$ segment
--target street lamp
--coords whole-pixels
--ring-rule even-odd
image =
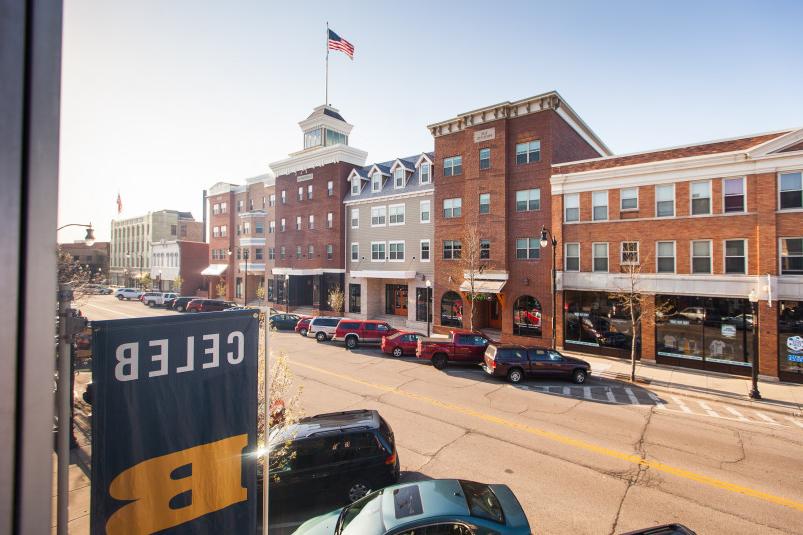
[[[551,269],[552,291],[552,309],[551,328],[552,348],[556,350],[556,252],[557,240],[551,232],[542,225],[540,241],[541,248],[545,248],[550,242],[551,237],[552,253],[552,265]]]
[[[289,308],[290,286],[290,277],[289,273],[285,273],[285,291],[286,313],[289,313]]]
[[[68,227],[74,226],[83,227],[87,228],[84,240],[85,244],[89,247],[93,246],[95,242],[94,232],[91,223],[87,224],[67,224],[57,228],[57,231],[61,230]]]
[[[158,273],[158,288],[161,293],[162,290],[162,270],[159,270]]]
[[[430,312],[431,296],[431,287],[432,285],[431,280],[427,279],[425,284],[426,286],[426,305],[427,315],[426,313],[427,319],[427,337],[430,337],[430,330],[431,316]]]
[[[751,305],[752,320],[753,326],[753,354],[751,370],[751,388],[749,392],[750,399],[761,400],[762,398],[758,388],[758,350],[758,314],[757,305],[759,300],[756,292],[754,289],[750,291],[748,298]]]
[[[245,264],[245,274],[244,293],[244,297],[243,301],[245,306],[247,306],[247,286],[248,268],[249,250],[244,248],[243,253],[243,257]]]

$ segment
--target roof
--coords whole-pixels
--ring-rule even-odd
[[[396,485],[386,488],[382,495],[382,519],[386,530],[390,531],[399,526],[425,518],[442,517],[470,517],[470,511],[462,488],[458,480],[452,479],[442,479],[440,480],[430,480]],[[413,507],[409,512],[397,507],[395,502],[397,498],[401,501],[400,506],[408,504],[412,497],[415,502],[415,494],[420,494],[420,502],[425,506],[420,508]]]
[[[365,428],[374,429],[379,428],[380,421],[378,412],[374,410],[353,410],[340,412],[321,414],[300,419],[297,423],[280,430],[280,435],[286,435],[292,439],[302,439],[321,433],[352,428]],[[278,434],[271,436],[271,442],[282,440]]]
[[[390,175],[390,169],[396,161],[400,161],[406,168],[415,170],[408,177],[404,187],[398,189],[394,188],[394,181],[392,175],[385,179],[382,188],[377,192],[372,192],[370,182],[363,184],[359,195],[352,195],[350,187],[345,198],[345,202],[369,199],[419,191],[424,191],[433,189],[432,179],[429,184],[419,184],[419,170],[414,166],[422,154],[426,154],[431,160],[434,159],[434,152],[426,152],[382,162],[374,163],[352,170],[365,180],[370,180],[370,171],[376,166],[383,173]],[[430,175],[432,178],[432,169],[430,169]]]
[[[747,150],[782,136],[793,130],[784,130],[784,131],[753,135],[716,141],[711,141],[650,151],[571,162],[553,165],[553,174],[565,174],[633,165],[722,153]]]
[[[328,107],[323,110],[324,114],[339,120],[346,122],[344,118],[337,112],[331,108]]]

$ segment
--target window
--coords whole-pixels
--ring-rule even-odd
[[[782,238],[780,246],[781,270],[781,275],[803,275],[803,238]]]
[[[655,186],[656,217],[672,217],[675,213],[674,205],[675,197],[675,188],[674,184]]]
[[[213,207],[213,214],[216,215],[220,214],[220,205],[218,204],[214,204]]]
[[[386,222],[386,206],[380,206],[376,207],[371,207],[371,226],[384,226]]]
[[[333,212],[328,212],[327,215],[327,228],[333,228]]]
[[[243,234],[250,234],[251,226],[250,227],[250,222],[247,222],[243,224]]]
[[[325,129],[326,135],[325,142],[326,146],[330,146],[338,144],[342,144],[346,145],[348,143],[348,139],[345,134],[328,129]]]
[[[282,218],[280,221],[280,230],[281,232],[285,232],[286,230],[286,222],[285,218]]]
[[[638,210],[638,188],[637,187],[633,188],[625,188],[620,190],[620,211]]]
[[[707,240],[703,240],[699,241],[692,241],[692,273],[711,273],[711,242]]]
[[[420,240],[420,260],[423,262],[430,262],[430,240]]]
[[[416,289],[416,321],[426,322],[432,319],[431,313],[432,293],[432,288],[420,287]],[[414,334],[407,334],[409,335],[404,335],[409,341],[414,342],[418,340],[418,335]]]
[[[361,186],[361,178],[357,177],[352,178],[351,191],[352,195],[359,195]]]
[[[596,191],[592,193],[592,219],[596,221],[599,220],[608,220],[608,191]]]
[[[431,183],[431,167],[429,163],[425,162],[420,165],[419,170],[419,180],[420,184],[427,184]]]
[[[304,149],[308,148],[321,145],[322,143],[322,136],[320,128],[317,128],[304,132]]]
[[[564,220],[567,222],[579,221],[579,193],[573,193],[564,195]]]
[[[580,271],[580,243],[565,243],[565,260],[564,271]]]
[[[299,245],[297,245],[296,248],[296,259],[301,258],[302,252],[302,247]]]
[[[274,207],[276,198],[275,194],[271,194],[269,197],[269,207]]]
[[[333,196],[334,194],[333,181],[332,182],[331,180],[327,182],[327,195],[329,196]]]
[[[441,325],[446,326],[451,326],[461,328],[463,327],[463,302],[461,296],[457,293],[453,291],[448,291],[443,296],[441,302]]]
[[[307,197],[308,199],[312,199],[313,197],[313,185],[311,184],[310,183],[307,187]]]
[[[462,156],[453,156],[455,157],[444,158],[444,176],[456,176],[462,174]]]
[[[660,241],[656,243],[657,267],[656,269],[657,273],[675,273],[675,241]]]
[[[280,259],[285,259],[286,257],[286,248],[285,246],[281,246],[280,251]]]
[[[516,192],[516,211],[518,212],[533,211],[540,210],[540,189],[521,190]]]
[[[711,181],[698,181],[691,183],[691,211],[692,215],[702,215],[711,213]]]
[[[313,258],[314,256],[314,245],[310,244],[309,246],[308,244],[308,258]]]
[[[443,259],[457,259],[461,258],[462,247],[462,243],[458,240],[444,240],[443,245]]]
[[[311,230],[315,228],[315,220],[314,215],[310,214],[308,218],[308,228]]]
[[[490,240],[486,239],[480,239],[480,259],[485,260],[490,259]]]
[[[405,183],[405,175],[406,173],[403,167],[400,166],[395,169],[394,174],[394,189],[399,189],[404,187]]]
[[[542,317],[541,306],[537,299],[529,295],[525,295],[519,297],[514,304],[513,331],[514,335],[539,337],[542,333],[541,324]]]
[[[213,237],[218,238],[220,235],[220,230],[218,226],[214,226],[213,229]]]
[[[780,209],[786,209],[803,208],[803,172],[797,171],[798,172],[781,173],[779,178],[780,182]]]
[[[258,221],[256,222],[255,223],[255,233],[258,234],[264,234],[264,225],[262,222]]]
[[[479,169],[481,170],[490,169],[490,164],[491,150],[488,148],[484,148],[479,150]]]
[[[222,202],[220,206],[221,206],[221,214],[226,214],[227,212],[227,202]]]
[[[243,211],[244,205],[244,201],[242,200],[238,200],[236,209],[238,213]]]
[[[226,237],[227,235],[227,227],[228,226],[224,225],[220,227],[220,236],[222,237]]]
[[[268,259],[271,260],[275,260],[275,249],[274,247],[270,247],[268,250]]]
[[[286,204],[286,190],[282,190],[281,193],[281,202],[282,204]]]
[[[737,178],[723,179],[724,209],[724,213],[735,212],[743,212],[746,210],[745,205],[745,181],[743,177]]]
[[[333,258],[333,245],[331,244],[327,244],[326,247],[326,256],[327,260],[332,260]]]
[[[462,214],[462,198],[452,198],[450,199],[444,199],[443,204],[443,210],[444,218],[451,218],[460,217]]]
[[[303,200],[304,196],[304,191],[303,186],[299,186],[298,189],[298,200],[301,201]]]
[[[385,250],[386,244],[383,242],[371,242],[371,258],[372,262],[377,261],[385,261]]]
[[[355,242],[354,242],[352,243],[351,244],[351,260],[354,261],[359,261],[359,244]]]
[[[390,205],[388,208],[388,221],[389,225],[400,225],[404,224],[405,220],[405,204],[400,204],[398,205]]]
[[[349,312],[359,314],[361,311],[361,284],[349,284]]]
[[[420,201],[420,223],[430,223],[430,200]]]
[[[639,242],[630,241],[621,243],[620,259],[620,264],[627,265],[639,265]]]
[[[255,251],[255,260],[263,260],[264,253],[264,249],[262,248],[256,248]]]
[[[379,192],[382,188],[382,177],[381,173],[377,172],[372,175],[371,182],[372,188],[372,192]]]
[[[519,143],[516,146],[516,164],[523,164],[537,162],[540,160],[540,140],[530,141],[531,142]]]
[[[516,238],[516,259],[523,260],[536,259],[540,258],[540,243],[539,239],[533,238]]]
[[[359,209],[357,208],[352,208],[351,211],[351,229],[355,229],[359,228]]]
[[[740,239],[734,240],[725,240],[725,274],[747,274],[746,247],[747,240]]]
[[[593,272],[608,272],[608,264],[609,260],[608,253],[608,243],[592,243],[593,257]]]
[[[301,230],[301,224],[302,226],[301,220],[301,216],[296,216],[296,230]]]
[[[389,261],[395,261],[399,262],[404,261],[405,257],[405,241],[392,241],[388,243]]]
[[[484,193],[479,195],[479,214],[488,214],[490,211],[490,193]]]
[[[254,210],[254,206],[253,199],[249,199],[249,211],[253,211]]]

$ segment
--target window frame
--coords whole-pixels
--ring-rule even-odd
[[[432,217],[432,210],[431,212],[432,201],[428,199],[429,200],[421,200],[419,203],[419,219],[420,223],[424,223],[428,224],[431,223]],[[426,211],[427,217],[426,221],[423,217],[424,212],[423,207],[426,203],[427,209]]]
[[[598,190],[591,192],[592,202],[592,221],[605,221],[609,220],[609,199],[608,190]],[[602,208],[605,208],[605,217],[597,217],[596,210],[598,208]],[[597,198],[602,196],[604,193],[605,205],[600,205],[596,204]]]
[[[326,254],[326,260],[332,260],[333,258],[333,244],[326,244],[325,248]]]
[[[541,210],[541,203],[540,188],[530,188],[523,190],[517,190],[515,193],[515,211],[518,213],[522,213]],[[524,202],[526,205],[524,210],[519,210],[519,203]],[[519,200],[519,194],[523,194],[527,197],[524,201]],[[532,196],[533,192],[537,192],[537,199],[533,199]],[[537,202],[537,208],[532,208],[533,202]]]
[[[777,207],[778,211],[798,211],[803,210],[803,170],[787,170],[777,172]],[[789,175],[792,174],[800,174],[800,190],[785,190],[788,191],[801,191],[801,202],[800,206],[783,208],[781,204],[781,179],[783,175]]]
[[[431,261],[432,252],[431,247],[431,239],[421,239],[419,245],[419,261],[422,262],[427,262],[427,263]],[[427,248],[427,259],[424,258],[424,250],[423,246],[426,242]]]
[[[374,193],[382,191],[384,181],[383,176],[381,172],[378,171],[371,174],[371,192]]]
[[[432,184],[432,165],[427,161],[423,161],[419,167],[419,185]],[[425,174],[421,171],[425,166],[427,170],[426,176],[427,178],[426,182],[424,179]]]
[[[350,256],[351,262],[359,262],[360,258],[359,247],[359,242],[351,242],[350,245]],[[355,251],[356,253],[356,259],[355,256]],[[355,249],[355,245],[356,247],[356,252]]]
[[[740,177],[729,177],[723,178],[721,182],[722,188],[722,214],[730,214],[747,213],[747,187],[745,175]],[[738,179],[742,185],[742,206],[741,210],[727,210],[727,204],[726,199],[729,197],[726,193],[726,183],[729,181],[736,181]],[[733,197],[736,195],[729,195]]]
[[[406,170],[402,166],[398,166],[394,171],[393,177],[394,183],[394,189],[403,189],[406,184]],[[401,185],[397,184],[399,179],[401,179]]]
[[[383,263],[387,261],[387,243],[384,241],[371,241],[371,262],[376,263]],[[381,245],[382,249],[382,257],[380,260],[379,258],[375,259],[374,256],[374,245]]]
[[[640,241],[628,240],[626,241],[620,241],[620,265],[640,265]],[[628,261],[625,260],[625,255],[624,244],[631,244],[635,242],[636,246],[635,254],[636,258],[635,261],[630,260]]]
[[[698,240],[690,240],[689,244],[690,250],[690,274],[695,275],[709,275],[713,274],[713,240],[709,239],[702,239]],[[701,243],[705,242],[709,244],[709,253],[707,258],[709,259],[709,272],[699,272],[695,271],[694,262],[695,258],[706,258],[704,257],[695,257],[694,252],[694,243]]]
[[[459,260],[462,256],[462,244],[461,240],[442,240],[442,260]],[[454,244],[460,244],[460,255],[455,257],[454,253],[456,249]],[[450,245],[450,256],[446,257],[447,243],[451,244]]]
[[[314,214],[310,214],[308,217],[308,226],[309,230],[314,230],[315,228],[315,218]]]
[[[515,157],[516,165],[524,165],[532,163],[536,163],[541,161],[541,143],[540,139],[532,139],[532,140],[515,143]],[[519,161],[519,155],[520,157],[519,148],[524,146],[525,150],[522,154],[526,155],[525,160],[523,161]],[[537,158],[532,160],[531,156],[533,153],[537,153]],[[532,145],[537,143],[537,150],[533,150]]]
[[[297,215],[296,218],[296,230],[299,231],[301,230],[302,226],[302,217],[299,215]]]
[[[610,273],[610,251],[609,242],[592,242],[592,272],[597,273]],[[596,254],[596,245],[605,245],[606,254],[605,258],[606,262],[606,270],[598,270],[596,264],[596,260],[603,257],[598,257]]]
[[[677,274],[677,244],[675,240],[656,240],[655,255],[656,253],[656,261],[655,270],[656,274]],[[660,250],[659,243],[672,243],[672,256],[673,268],[671,272],[665,271],[659,271],[660,259],[668,257],[659,255]]]
[[[360,195],[362,187],[362,178],[358,176],[352,179],[351,188],[351,195],[356,196]]]
[[[326,222],[327,220],[326,228],[333,228],[333,225],[334,213],[330,211],[331,212],[327,212],[327,217]]]
[[[486,215],[490,214],[490,192],[479,193],[479,198],[478,211],[480,215]],[[483,203],[483,197],[487,197],[487,203]],[[485,206],[487,210],[483,211],[483,206]]]
[[[563,200],[563,219],[565,223],[571,223],[580,221],[580,193],[569,193],[564,195]],[[567,214],[569,209],[577,210],[577,219],[568,219]],[[576,206],[570,207],[569,208],[567,200],[571,198],[577,200]]]
[[[405,240],[389,240],[387,243],[387,255],[386,257],[388,262],[392,262],[397,263],[406,261],[406,245]],[[402,245],[401,258],[392,259],[391,255],[391,245],[398,245]],[[398,250],[397,253],[398,256]]]
[[[304,187],[302,186],[298,186],[298,196],[297,200],[299,201],[303,201],[304,199]]]
[[[380,205],[378,206],[371,206],[371,227],[383,227],[387,226],[387,205]],[[374,210],[381,210],[381,215],[376,215],[378,220],[381,216],[382,222],[374,224]]]
[[[705,180],[694,180],[689,182],[689,216],[701,216],[710,215],[713,213],[712,190],[712,182],[709,178]],[[694,213],[694,203],[693,190],[695,184],[707,184],[708,192],[708,212]]]
[[[722,248],[723,262],[723,274],[730,275],[747,275],[749,272],[748,246],[749,242],[747,238],[728,238],[722,240],[723,250]],[[728,272],[727,267],[727,258],[738,258],[740,257],[727,256],[727,243],[732,241],[741,241],[743,244],[743,248],[744,270],[741,272]]]
[[[567,272],[581,272],[581,244],[578,242],[568,242],[564,244],[564,261],[563,270]],[[568,259],[570,258],[568,255],[568,250],[569,246],[577,246],[577,269],[568,269]]]
[[[462,217],[462,197],[457,197],[455,198],[445,198],[443,201],[443,219],[451,219],[458,218]],[[446,204],[451,201],[452,206],[448,209],[451,215],[447,215],[447,209]],[[455,208],[460,210],[460,212],[458,215],[454,215]],[[459,207],[454,207],[455,201],[459,201]]]
[[[456,155],[452,156],[443,158],[443,176],[458,176],[462,175],[462,155]]]
[[[480,243],[479,248],[479,260],[490,260],[491,246],[491,239],[484,238],[479,240]],[[484,252],[488,253],[484,256],[483,254]],[[483,247],[485,244],[487,247]]]
[[[783,273],[783,258],[785,258],[783,254],[783,240],[801,240],[802,244],[802,251],[803,249],[803,235],[800,236],[782,237],[778,238],[778,257],[779,261],[778,268],[778,272],[780,276],[803,277],[803,271],[800,273]],[[792,257],[796,258],[799,257],[803,257],[803,253],[800,255],[786,255],[786,258]]]
[[[527,261],[540,260],[540,239],[533,237],[516,237],[514,242],[515,248],[515,259],[521,261]],[[520,248],[518,243],[522,240],[526,240],[526,248]],[[526,256],[523,258],[518,257],[520,249],[526,251]],[[537,251],[536,256],[531,256],[531,251]],[[533,241],[536,243],[537,247],[531,247]]]
[[[392,204],[387,206],[387,226],[403,226],[406,222],[406,203],[399,203],[397,204]],[[402,221],[391,222],[391,210],[395,208],[401,208],[401,214]],[[397,216],[398,219],[398,213]]]
[[[487,147],[483,147],[485,148],[480,148],[478,153],[479,157],[479,171],[490,169],[491,165],[491,148]],[[483,158],[483,153],[487,151],[487,158]],[[484,166],[483,162],[487,162]]]
[[[619,188],[620,198],[620,212],[634,212],[639,210],[639,186],[633,187]],[[633,199],[633,197],[625,197],[623,193],[627,191],[635,191],[635,199],[636,203],[635,207],[630,207],[626,208],[623,206],[623,202],[626,198],[627,200]]]
[[[360,213],[359,206],[355,208],[351,208],[350,215],[350,225],[351,229],[359,229],[360,223]],[[357,217],[354,217],[355,213]],[[356,225],[354,224],[356,220]]]
[[[654,212],[655,218],[671,218],[676,217],[677,212],[676,208],[676,191],[675,182],[670,184],[658,184],[654,186]],[[659,201],[658,196],[658,190],[664,188],[671,188],[672,192],[672,215],[659,215],[658,210],[659,202],[670,202],[668,201]]]

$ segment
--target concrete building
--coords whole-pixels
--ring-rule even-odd
[[[629,357],[629,344],[635,335],[643,361],[744,375],[750,374],[757,347],[759,372],[763,378],[803,382],[803,129],[797,129],[551,166],[552,227],[559,242],[559,307],[566,313],[559,325],[558,341],[566,348]],[[625,312],[609,292],[628,287],[629,272],[638,271],[638,290],[644,293],[640,330],[633,331]],[[751,307],[750,295],[757,301],[757,319]]]
[[[347,123],[335,108],[326,105],[315,108],[310,116],[299,123],[303,136],[303,149],[283,160],[271,163],[270,167],[276,177],[275,266],[272,270],[277,301],[291,307],[304,307],[326,312],[329,290],[336,288],[344,289],[345,257],[345,226],[342,201],[349,187],[348,178],[352,169],[364,166],[368,154],[348,145],[348,138],[353,126]]]
[[[151,244],[163,240],[174,240],[203,241],[203,223],[195,221],[191,213],[172,210],[160,210],[137,217],[113,220],[111,224],[110,259],[110,280],[112,285],[127,286],[136,285],[143,274],[150,272]]]
[[[412,156],[353,169],[348,176],[350,187],[344,201],[345,208],[347,257],[347,302],[346,309],[350,316],[374,319],[381,318],[400,326],[425,331],[428,320],[432,320],[431,301],[431,286],[433,282],[432,244],[434,235],[432,214],[434,194],[433,153],[424,153]]]
[[[71,256],[73,260],[87,267],[93,273],[93,280],[101,279],[105,281],[109,280],[109,260],[110,242],[95,242],[92,246],[88,246],[83,240],[78,240],[72,243],[59,244],[59,250]]]
[[[153,282],[153,287],[161,291],[168,291],[190,296],[205,292],[204,278],[200,273],[207,265],[209,247],[207,243],[181,240],[162,241],[152,244],[151,250],[150,275]],[[180,287],[177,283],[177,277],[180,277]]]
[[[609,150],[558,93],[550,92],[514,102],[504,102],[465,113],[428,126],[434,137],[436,174],[433,212],[435,225],[433,248],[435,275],[434,301],[436,330],[442,332],[454,327],[469,328],[471,309],[468,281],[474,279],[474,328],[488,331],[494,338],[531,345],[549,345],[551,341],[551,253],[541,254],[539,242],[541,226],[551,224],[550,178],[551,164],[611,154]],[[476,229],[469,234],[480,242],[472,245],[477,252],[473,266],[465,266],[467,229]]]

